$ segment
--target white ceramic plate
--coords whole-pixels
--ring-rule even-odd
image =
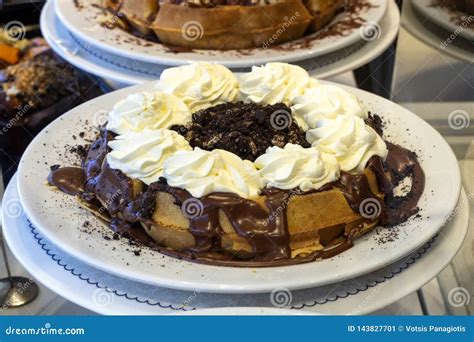
[[[415,7],[415,1],[406,1],[404,4],[404,15],[402,21],[403,27],[414,36],[426,44],[439,51],[458,59],[466,61],[470,63],[474,63],[474,44],[471,42],[459,36],[454,39],[450,39],[451,33],[445,30],[445,29],[431,22],[421,11],[417,11]]]
[[[200,289],[207,292],[267,292],[278,286],[294,289],[308,288],[336,282],[370,272],[394,261],[415,250],[428,241],[443,225],[457,203],[461,187],[460,174],[456,158],[449,146],[439,134],[423,120],[396,104],[377,96],[354,88],[344,87],[361,98],[368,108],[390,122],[386,130],[390,139],[418,152],[426,175],[426,188],[419,204],[423,219],[409,220],[400,230],[400,238],[382,247],[377,242],[380,236],[376,234],[370,234],[357,240],[355,247],[331,259],[307,264],[269,268],[233,268],[202,265],[179,260],[151,251],[143,250],[141,257],[134,257],[130,247],[122,241],[105,241],[103,235],[110,230],[105,225],[77,205],[72,197],[50,189],[44,185],[49,172],[49,166],[54,164],[69,165],[74,162],[69,148],[82,142],[79,133],[86,132],[86,139],[95,136],[93,124],[101,121],[104,114],[118,101],[128,94],[150,88],[154,85],[149,83],[120,90],[95,99],[72,110],[53,122],[38,135],[25,152],[19,166],[19,193],[27,215],[38,229],[52,242],[80,260],[105,271],[142,282],[180,289]],[[81,228],[86,220],[94,224],[95,229]]]
[[[10,248],[17,258],[34,278],[64,298],[97,313],[109,315],[145,315],[179,313],[188,314],[180,309],[182,305],[172,306],[176,291],[153,287],[143,292],[144,284],[114,277],[85,265],[64,253],[57,254],[57,248],[34,231],[24,215],[18,196],[15,176],[6,190],[3,211],[3,234]],[[469,204],[465,192],[463,192],[454,215],[435,240],[409,256],[395,268],[387,267],[388,273],[378,281],[368,280],[371,276],[367,275],[354,279],[355,287],[347,288],[341,283],[329,285],[330,289],[321,290],[313,289],[302,299],[293,291],[292,309],[288,314],[299,314],[303,313],[339,315],[371,313],[395,302],[420,288],[432,279],[448,265],[457,253],[466,235],[469,221]],[[246,305],[254,307],[260,303],[269,301],[270,294],[252,295],[208,295],[199,306],[195,302],[203,293],[187,292],[178,297],[189,301],[190,306],[198,309],[216,307],[220,308],[204,311],[223,314],[235,308],[221,308],[237,304],[241,306]],[[266,315],[270,309],[263,307],[248,310],[259,310]],[[312,294],[319,292],[324,294],[322,299]],[[241,315],[249,309],[237,309]],[[141,291],[144,295],[138,296]],[[263,302],[261,296],[266,298]]]
[[[57,14],[68,30],[81,39],[97,47],[113,54],[136,60],[158,64],[173,65],[182,65],[190,62],[201,61],[216,62],[234,68],[239,68],[271,62],[293,62],[323,55],[346,47],[362,39],[363,34],[368,27],[370,34],[375,33],[369,29],[374,27],[378,36],[377,25],[383,17],[387,7],[387,0],[367,0],[374,6],[360,12],[359,17],[370,25],[354,29],[342,37],[331,36],[320,39],[315,39],[308,43],[304,42],[304,48],[274,49],[248,49],[241,51],[194,50],[193,52],[180,53],[170,52],[169,49],[158,43],[152,43],[138,39],[141,43],[136,44],[137,38],[119,29],[109,29],[97,23],[95,19],[101,10],[91,5],[92,1],[88,0],[77,0],[82,6],[81,11],[76,8],[75,1],[67,0],[55,0],[55,6]],[[333,20],[333,24],[337,24],[337,21],[343,20],[347,13],[343,13]]]
[[[464,25],[461,18],[455,18],[458,16],[448,9],[444,7],[433,6],[433,0],[417,0],[412,2],[413,6],[421,12],[427,19],[449,31],[448,36],[455,33],[461,37],[468,39],[474,42],[474,28],[467,26],[468,22],[474,22],[474,16],[470,16],[467,14],[459,12],[459,16],[465,16]]]
[[[129,59],[115,55],[88,44],[70,33],[56,16],[53,2],[49,0],[44,7],[41,16],[41,27],[42,33],[52,48],[63,58],[75,66],[88,72],[103,78],[126,85],[133,85],[157,79],[165,67],[151,63],[133,61]],[[385,15],[380,23],[380,37],[367,42],[360,41],[352,45],[325,55],[298,62],[297,64],[308,70],[313,77],[328,78],[356,68],[366,64],[384,52],[396,38],[400,23],[400,14],[398,8],[394,2],[390,1]]]
[[[104,51],[98,49],[84,42],[82,47],[75,42],[73,37],[61,22],[55,13],[54,5],[54,1],[48,1],[43,8],[41,14],[40,23],[42,34],[54,51],[67,61],[77,67],[94,75],[127,85],[133,85],[149,81],[158,79],[162,71],[167,67],[154,64],[136,61],[116,56]]]

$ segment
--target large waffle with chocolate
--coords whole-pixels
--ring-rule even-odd
[[[165,253],[192,261],[231,266],[278,266],[329,258],[350,248],[356,239],[379,225],[392,226],[400,224],[418,212],[418,201],[424,190],[425,176],[415,153],[395,144],[383,140],[383,124],[379,117],[368,112],[354,95],[335,86],[320,84],[296,66],[272,64],[253,70],[237,79],[217,65],[200,64],[196,66],[175,68],[176,75],[161,77],[159,86],[179,80],[176,93],[187,100],[189,112],[185,118],[163,124],[165,128],[134,131],[137,118],[150,125],[149,117],[154,110],[156,121],[181,112],[170,110],[170,102],[178,100],[178,96],[162,92],[133,94],[115,105],[109,115],[109,121],[96,140],[84,154],[81,167],[53,167],[48,180],[50,185],[76,197],[83,206],[108,222],[113,231]],[[200,87],[204,87],[202,98],[209,104],[193,111],[191,102]],[[331,118],[330,114],[341,110],[346,112]],[[194,69],[199,77],[187,79]],[[116,124],[118,117],[123,125],[118,131]],[[295,90],[302,83],[308,88]],[[325,117],[324,108],[330,113]]]

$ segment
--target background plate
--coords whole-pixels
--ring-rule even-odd
[[[464,38],[468,39],[474,42],[474,27],[463,26],[460,18],[456,18],[456,14],[444,7],[433,6],[433,0],[418,0],[416,1],[412,1],[414,7],[416,7],[427,19],[448,30],[450,35],[456,32],[460,36]],[[456,12],[465,16],[471,23],[471,25],[474,24],[474,16],[470,16],[460,12]]]
[[[362,39],[363,32],[360,28],[354,29],[345,36],[330,36],[304,43],[304,48],[253,49],[224,51],[210,50],[194,50],[194,52],[178,53],[173,52],[161,44],[141,40],[119,29],[111,30],[97,23],[95,19],[101,10],[91,5],[93,2],[89,0],[77,0],[83,6],[79,11],[76,7],[75,1],[67,0],[55,0],[55,6],[57,14],[68,30],[81,39],[108,52],[128,58],[145,62],[169,65],[180,65],[192,62],[201,61],[216,62],[233,68],[248,67],[273,61],[292,62],[319,56],[348,46]],[[382,19],[387,7],[387,0],[367,0],[373,7],[361,11],[359,17],[370,25],[370,29],[375,27],[377,35],[377,24]],[[343,13],[334,19],[333,23],[343,20],[347,13]],[[141,42],[137,44],[137,40]]]
[[[107,52],[89,44],[70,33],[61,22],[55,13],[53,1],[49,1],[45,6],[41,15],[41,28],[43,35],[55,51],[63,58],[73,65],[94,75],[126,85],[133,85],[157,79],[161,73],[167,66],[143,62],[139,62]],[[367,42],[359,41],[345,48],[323,55],[295,63],[309,71],[312,76],[322,78],[328,78],[356,68],[366,64],[384,52],[396,38],[400,23],[400,14],[398,8],[394,2],[390,0],[388,8],[380,24],[380,37]]]
[[[269,268],[230,268],[196,264],[171,258],[156,252],[143,249],[140,257],[134,256],[134,248],[124,241],[110,241],[103,239],[110,231],[104,224],[79,207],[73,198],[44,186],[51,164],[70,165],[76,161],[70,147],[86,142],[95,136],[94,124],[103,123],[104,114],[119,100],[131,93],[148,89],[154,85],[149,83],[114,92],[93,100],[70,111],[55,121],[42,131],[29,146],[20,163],[18,178],[19,194],[27,216],[46,238],[78,259],[99,269],[127,278],[150,284],[186,290],[198,288],[206,292],[268,292],[278,286],[293,289],[308,288],[336,282],[361,275],[382,267],[399,259],[420,247],[436,234],[448,218],[457,203],[461,188],[460,173],[456,158],[445,140],[427,123],[402,107],[375,95],[349,87],[342,86],[360,97],[370,111],[378,114],[389,123],[386,132],[392,141],[402,143],[405,147],[413,149],[419,154],[426,177],[426,189],[420,201],[421,218],[411,220],[401,226],[390,229],[380,229],[357,240],[354,248],[331,259],[307,264]],[[389,243],[382,244],[380,239],[393,237],[395,233],[398,237]],[[85,133],[84,142],[80,135],[81,131]],[[89,226],[84,228],[85,222],[89,222]]]
[[[470,63],[474,63],[474,44],[468,40],[458,36],[454,40],[449,37],[453,34],[438,25],[433,23],[422,13],[415,8],[415,1],[408,1],[404,3],[404,15],[402,20],[402,24],[405,29],[414,36],[426,44],[439,51],[447,54],[453,57],[466,61]]]

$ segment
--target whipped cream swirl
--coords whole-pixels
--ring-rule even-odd
[[[140,132],[146,129],[153,129],[168,128],[174,125],[182,125],[191,120],[191,114],[189,108],[176,96],[159,92],[141,92],[143,93],[132,94],[117,103],[109,114],[108,117],[107,129],[117,134],[124,134],[130,131],[136,132]]]
[[[227,151],[218,149],[211,151],[206,151],[196,147],[193,151],[179,151],[165,161],[164,166],[164,176],[170,186],[182,188],[188,191],[193,197],[200,198],[214,192],[224,192],[233,193],[245,198],[252,198],[258,196],[260,190],[264,185],[263,181],[255,167],[250,161],[240,159],[238,156]]]
[[[283,63],[269,63],[264,66],[258,67],[253,67],[251,72],[244,74],[239,77],[240,83],[240,93],[245,102],[251,102],[259,104],[269,104],[284,103],[288,105],[292,102],[293,98],[304,93],[305,89],[309,87],[314,87],[318,85],[317,81],[309,76],[309,74],[301,67]]]
[[[355,116],[339,116],[335,119],[319,120],[317,128],[307,131],[306,136],[308,142],[317,147],[321,152],[333,155],[341,166],[341,170],[352,173],[359,174],[363,173],[368,161],[374,156],[378,156],[385,159],[387,155],[387,148],[385,143],[379,135],[360,118]]]
[[[191,150],[190,146],[186,140],[176,132],[164,129],[157,130],[145,130],[141,132],[135,132],[131,131],[123,135],[117,136],[114,141],[109,142],[109,146],[112,150],[107,156],[107,161],[110,167],[121,171],[132,179],[139,179],[148,185],[157,181],[163,174],[163,164],[165,160],[177,151],[182,150]]]
[[[304,191],[308,191],[321,188],[321,187],[340,178],[339,166],[334,156],[320,153],[317,148],[303,148],[302,146],[293,144],[287,144],[283,149],[278,147],[272,147],[268,148],[265,154],[261,156],[255,161],[255,165],[259,171],[267,186],[287,190],[298,188]]]
[[[234,102],[238,96],[239,90],[239,85],[236,77],[231,71],[222,65],[207,63],[195,63],[184,66],[166,69],[162,74],[155,88],[168,94],[173,94],[181,99],[190,109],[193,112],[227,102]]]
[[[331,85],[321,85],[319,86],[305,89],[304,94],[294,98],[292,102],[293,103],[292,110],[296,120],[301,128],[305,130],[316,128],[318,120],[326,119],[335,119],[338,115],[355,116],[365,119],[369,116],[366,109],[356,96],[337,86]]]

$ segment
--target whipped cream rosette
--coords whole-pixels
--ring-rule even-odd
[[[298,145],[292,144],[287,144],[284,148],[274,147],[268,148],[265,154],[259,157],[255,162],[257,169],[269,188],[270,187],[287,190],[298,188],[304,192],[320,188],[328,183],[336,181],[341,176],[339,172],[340,168],[334,156],[320,153],[317,148],[304,148]]]
[[[378,156],[385,160],[387,153],[387,148],[385,143],[381,137],[372,128],[365,124],[364,120],[355,116],[342,116],[342,115],[332,120],[322,120],[318,122],[318,127],[314,129],[307,131],[307,139],[313,146],[317,146],[320,151],[334,156],[340,165],[341,170],[353,173],[363,173],[369,160],[374,156]]]
[[[264,184],[254,165],[249,161],[243,160],[234,154],[223,150],[206,151],[196,147],[193,151],[179,151],[165,161],[164,166],[164,176],[170,186],[177,187],[185,189],[195,197],[199,198],[214,192],[227,192],[237,194],[244,198],[249,198],[256,197],[259,193]]]
[[[234,102],[237,98],[239,91],[239,85],[236,77],[230,70],[223,66],[217,64],[205,63],[197,63],[179,67],[166,69],[162,74],[159,81],[156,86],[156,89],[168,94],[173,94],[181,99],[189,108],[193,112],[209,107],[228,102]]]
[[[146,129],[153,129],[168,128],[174,125],[184,124],[190,120],[191,112],[184,102],[176,96],[155,91],[156,92],[145,92],[129,95],[126,99],[119,101],[108,115],[108,122],[106,126],[107,130],[111,131],[117,134],[124,134],[131,131],[136,132],[140,132]]]
[[[241,98],[246,102],[251,102],[259,104],[272,104],[281,103],[290,104],[295,97],[303,94],[306,88],[317,86],[318,82],[314,79],[310,77],[306,70],[300,67],[283,63],[269,63],[264,66],[258,67],[253,67],[251,72],[243,74],[239,77]]]
[[[180,135],[173,131],[164,129],[154,130],[145,129],[143,132],[136,132],[130,131],[122,135],[118,136],[108,144],[112,150],[107,156],[107,161],[110,167],[121,171],[125,174],[133,179],[139,179],[146,184],[150,184],[157,181],[163,174],[163,164],[173,153],[179,150],[192,150],[188,142]]]
[[[303,94],[295,97],[292,102],[293,104],[292,109],[297,122],[303,130],[313,129],[316,128],[318,121],[325,119],[334,119],[340,115],[361,117],[359,118],[368,119],[368,112],[364,106],[357,97],[340,87],[332,85],[318,85],[318,86],[305,89]]]

